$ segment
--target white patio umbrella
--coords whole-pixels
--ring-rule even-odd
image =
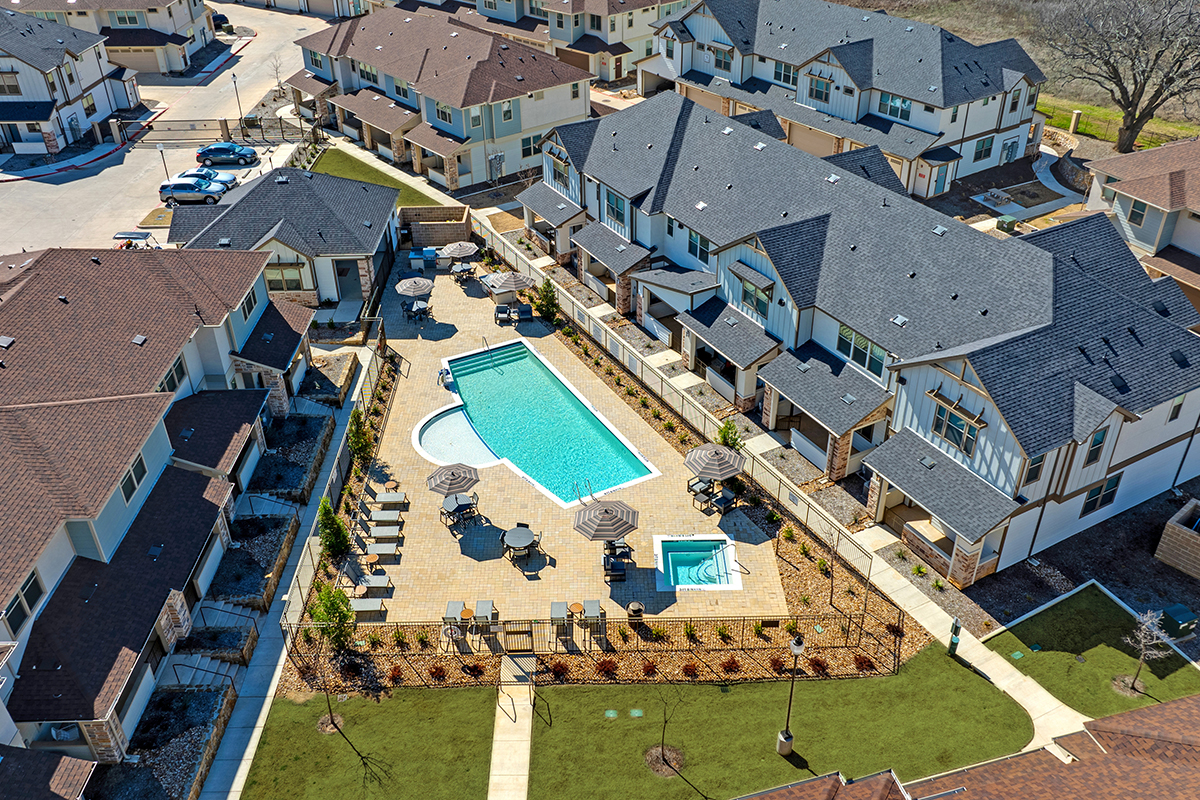
[[[399,281],[396,285],[396,290],[401,296],[408,297],[424,297],[430,295],[434,287],[433,281],[422,277],[411,277]]]
[[[478,246],[473,243],[465,241],[458,241],[450,244],[442,248],[438,255],[444,258],[459,259],[467,257],[474,254],[478,251]]]

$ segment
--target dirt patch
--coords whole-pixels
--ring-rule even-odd
[[[684,765],[684,755],[681,749],[669,745],[664,746],[655,746],[646,751],[644,757],[647,767],[655,774],[661,777],[668,778],[677,777]]]
[[[341,407],[352,382],[358,363],[357,357],[351,352],[315,357],[312,364],[301,385],[299,395],[319,402],[323,402]]]
[[[333,714],[332,719],[328,713],[319,719],[316,725],[318,731],[325,735],[331,735],[338,732],[344,725],[344,718],[339,714]]]
[[[1038,181],[1033,181],[1010,187],[1004,190],[1011,197],[1013,201],[1025,208],[1030,208],[1048,202],[1061,199],[1062,195],[1046,187]]]
[[[783,446],[763,452],[762,457],[776,469],[796,485],[799,486],[822,477],[823,472],[792,448]]]
[[[1008,164],[979,172],[956,180],[949,191],[937,197],[925,199],[913,198],[943,213],[968,223],[976,222],[1000,216],[1001,213],[988,208],[970,198],[986,192],[990,189],[1021,185],[1037,181],[1032,168],[1032,158],[1022,158]]]
[[[524,226],[524,221],[523,217],[506,211],[493,214],[487,218],[490,225],[496,232],[501,234],[515,230],[523,230]]]
[[[137,226],[139,228],[169,228],[172,220],[173,210],[169,208],[163,207],[152,210]]]
[[[1125,697],[1137,698],[1145,695],[1145,684],[1139,679],[1135,682],[1133,676],[1129,675],[1121,675],[1114,678],[1111,682],[1112,689]]]
[[[265,432],[269,452],[263,455],[250,482],[249,491],[269,493],[293,502],[307,502],[319,460],[332,435],[334,425],[332,416],[292,414],[286,418],[276,418]]]

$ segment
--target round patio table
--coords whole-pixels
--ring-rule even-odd
[[[469,495],[463,494],[448,495],[443,502],[443,506],[444,510],[450,513],[458,513],[473,505],[473,500]]]
[[[464,262],[459,262],[451,267],[451,272],[456,274],[465,272],[469,271],[474,267]]]
[[[521,527],[517,527],[507,531],[504,535],[504,544],[513,549],[519,549],[528,547],[534,543],[534,532],[529,528]]]
[[[472,619],[474,615],[474,610],[470,608],[465,607],[460,613],[460,618],[465,621],[468,621]]]
[[[571,604],[568,608],[573,614],[578,615],[582,614],[584,611],[584,606],[580,603],[576,602]]]
[[[414,312],[419,312],[427,309],[429,305],[427,301],[418,300],[412,304],[411,309]]]
[[[365,597],[367,593],[367,587],[362,585],[358,585],[354,587],[353,594],[355,598],[361,597]]]
[[[379,559],[379,554],[368,554],[365,558],[365,562],[369,565],[373,565],[377,563]]]
[[[388,480],[384,485],[384,489],[389,492],[393,491],[398,488],[398,481],[394,480]]]

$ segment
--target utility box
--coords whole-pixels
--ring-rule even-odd
[[[1003,215],[997,219],[997,230],[1008,233],[1013,233],[1017,224],[1017,219],[1010,215]]]
[[[1175,604],[1163,610],[1162,615],[1161,626],[1166,634],[1175,640],[1194,634],[1198,620],[1197,615],[1181,604]]]

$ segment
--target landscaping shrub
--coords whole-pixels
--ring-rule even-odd
[[[830,568],[829,564],[827,560],[823,558],[819,558],[817,564],[818,569],[821,574],[827,576],[830,574]]]
[[[886,629],[893,637],[900,638],[904,636],[905,632],[901,624],[895,623],[886,623]]]
[[[381,636],[377,632],[373,632],[368,635],[367,640],[368,646],[372,649],[376,649],[381,646],[383,641]]]
[[[345,525],[336,515],[327,497],[322,497],[319,508],[318,517],[318,531],[323,551],[333,559],[341,558],[350,551],[350,540],[349,533]]]
[[[740,671],[740,664],[736,657],[731,655],[721,663],[722,670],[727,673],[734,673]]]
[[[310,615],[314,621],[323,625],[318,630],[319,634],[326,639],[335,650],[342,650],[347,647],[355,627],[354,615],[348,598],[344,591],[329,584],[322,584],[318,590],[317,595],[310,610]]]
[[[807,595],[802,595],[799,599],[800,603],[805,606],[809,606],[811,602],[811,598]]]
[[[925,575],[927,571],[925,565],[917,564],[912,567],[912,574],[919,577]]]
[[[555,678],[560,681],[564,680],[570,672],[570,668],[568,664],[562,661],[555,661],[550,666],[550,671]]]
[[[653,408],[651,412],[651,417],[657,420],[661,418],[662,414],[661,410],[657,408]]]
[[[764,631],[764,627],[762,621],[755,621],[753,625],[753,630],[756,636],[762,636]]]
[[[815,675],[823,677],[829,675],[829,666],[827,661],[820,657],[814,656],[809,658],[807,662],[810,671]]]
[[[429,647],[429,634],[423,630],[417,633],[416,638],[418,645],[423,649]]]
[[[555,287],[547,277],[538,289],[533,304],[535,311],[544,319],[553,319],[558,313],[560,309]]]
[[[719,638],[723,641],[727,641],[732,637],[726,625],[720,623],[717,627],[716,632]]]
[[[390,668],[388,675],[389,679],[392,684],[397,684],[401,682],[403,678],[403,666],[396,664]]]
[[[799,551],[801,556],[806,558],[810,556],[811,549],[807,542],[801,542],[799,546]]]
[[[671,432],[675,431],[676,425],[672,420],[668,419],[663,423],[663,427],[666,431]]]
[[[628,629],[621,625],[618,629],[618,633],[623,642],[627,642],[629,637],[629,633]]]
[[[795,635],[798,629],[798,623],[794,620],[789,620],[785,625],[785,631],[790,635]]]
[[[695,625],[688,621],[684,626],[685,637],[689,640],[695,640],[697,632]]]
[[[789,526],[783,529],[780,534],[783,539],[790,542],[795,540],[796,535],[793,529]],[[803,552],[805,545],[802,543],[801,547]]]
[[[654,676],[657,672],[657,666],[655,662],[651,661],[645,661],[642,665],[643,674],[648,677]]]
[[[742,444],[741,436],[733,419],[728,419],[718,428],[716,439],[717,443],[736,450],[741,448]]]
[[[873,659],[866,655],[861,653],[856,653],[853,658],[855,666],[861,672],[872,671],[876,669]]]
[[[651,628],[650,635],[651,640],[657,642],[665,640],[667,636],[667,632],[665,628],[656,626]]]
[[[605,658],[596,663],[596,669],[597,673],[606,678],[611,678],[616,674],[618,667],[616,660],[611,658]]]
[[[403,650],[407,647],[407,639],[404,631],[398,629],[394,631],[393,640],[396,647]]]
[[[783,659],[777,655],[771,657],[769,660],[769,664],[772,670],[777,673],[783,673],[785,666]]]
[[[357,407],[352,410],[349,420],[347,436],[348,446],[355,461],[359,464],[364,465],[370,460],[372,447],[371,435],[361,410]]]
[[[688,678],[695,678],[698,674],[698,668],[696,664],[692,662],[687,662],[681,668],[681,673]]]
[[[468,676],[477,678],[483,675],[484,669],[481,665],[474,663],[469,663],[462,666],[462,671]]]
[[[442,665],[437,664],[429,668],[428,673],[431,678],[437,681],[441,681],[445,679],[446,675],[446,670]]]
[[[932,587],[937,591],[941,592],[945,591],[946,586],[944,582],[940,579],[935,579],[932,583]]]

